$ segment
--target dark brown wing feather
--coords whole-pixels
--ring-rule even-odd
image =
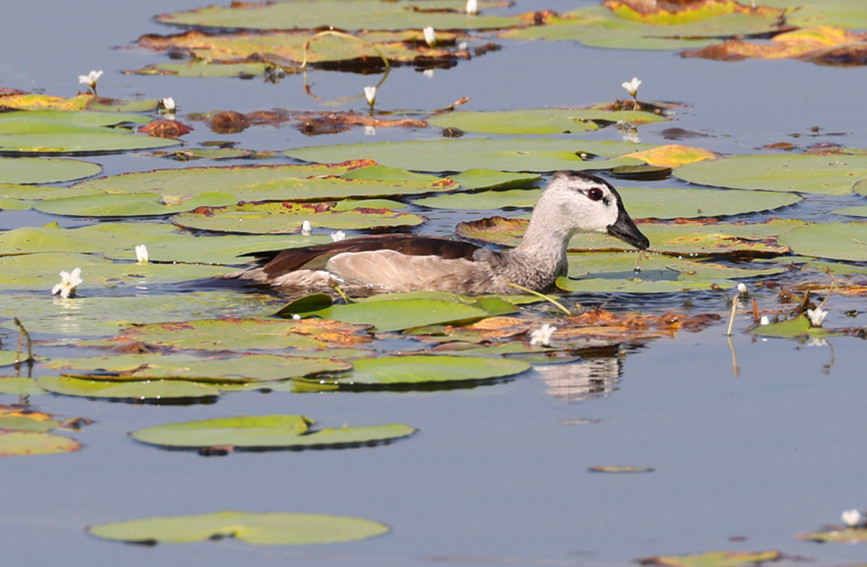
[[[404,234],[385,234],[366,236],[342,241],[297,248],[249,253],[242,256],[253,256],[256,264],[261,265],[266,275],[272,278],[301,269],[319,270],[325,268],[325,263],[333,256],[340,253],[390,249],[408,255],[435,255],[447,259],[461,258],[472,260],[474,252],[482,247],[469,242]]]

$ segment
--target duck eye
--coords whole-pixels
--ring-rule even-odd
[[[588,190],[587,189],[586,194],[588,198],[594,201],[598,201],[602,199],[604,195],[602,190],[598,188],[592,188]]]

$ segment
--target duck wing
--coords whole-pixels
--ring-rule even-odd
[[[437,256],[444,259],[462,258],[474,261],[474,253],[483,247],[469,242],[405,234],[384,234],[365,236],[341,241],[296,248],[248,253],[241,255],[254,257],[253,263],[262,266],[262,270],[270,279],[298,270],[323,270],[328,260],[337,254],[381,250],[391,250],[410,256]]]

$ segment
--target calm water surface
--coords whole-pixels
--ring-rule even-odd
[[[739,551],[771,549],[815,558],[814,566],[865,562],[864,546],[812,544],[795,540],[794,535],[838,521],[843,509],[867,507],[865,440],[867,385],[863,341],[844,337],[816,347],[781,340],[757,341],[736,331],[733,341],[741,371],[736,377],[722,323],[696,334],[687,333],[624,352],[624,357],[539,370],[514,381],[459,391],[306,395],[246,393],[226,395],[216,404],[187,407],[138,406],[55,396],[33,397],[33,406],[42,411],[96,420],[77,436],[86,446],[77,454],[5,459],[0,463],[4,488],[0,517],[0,546],[7,565],[340,565],[514,564],[519,565],[626,565],[638,557],[720,549]],[[469,95],[468,110],[586,105],[623,96],[620,83],[637,74],[643,81],[641,99],[684,101],[677,123],[642,127],[641,140],[660,144],[662,128],[676,126],[709,134],[693,143],[724,153],[746,153],[763,144],[793,140],[818,125],[824,130],[815,140],[867,148],[867,120],[858,95],[863,89],[865,69],[835,69],[788,61],[723,63],[682,59],[670,52],[599,51],[570,43],[505,43],[502,50],[427,77],[411,68],[395,68],[378,98],[380,108],[434,109]],[[69,96],[78,92],[77,75],[94,68],[105,69],[99,93],[117,98],[174,96],[183,113],[214,110],[321,109],[293,76],[274,86],[257,80],[201,80],[121,75],[121,71],[161,60],[158,55],[122,48],[144,33],[171,33],[149,19],[156,13],[203,5],[189,0],[124,3],[84,0],[74,3],[40,0],[7,5],[0,23],[0,85]],[[86,535],[83,526],[128,518],[204,513],[226,509],[357,515],[391,524],[390,535],[358,543],[292,548],[258,548],[229,540],[188,545],[142,547],[102,542]],[[155,450],[128,441],[126,432],[166,422],[266,413],[302,413],[325,425],[405,422],[421,429],[414,438],[376,449],[235,454],[222,459]],[[199,125],[187,142],[230,138],[246,148],[269,150],[353,141],[436,137],[437,131],[379,132],[373,139],[358,131],[311,139],[290,128],[252,128],[241,134],[220,137]],[[317,93],[326,98],[358,93],[370,78],[314,71]],[[93,158],[110,173],[172,166],[151,158],[129,155]],[[866,310],[862,299],[832,298],[827,326],[865,325],[840,314],[847,309]],[[0,213],[0,229],[60,220],[68,227],[78,222],[35,213]],[[815,198],[791,213],[806,220],[821,218],[830,209],[858,200]],[[587,467],[618,464],[654,467],[653,474],[595,475]],[[441,212],[424,231],[444,232],[466,214]],[[581,3],[518,2],[520,12],[544,7],[564,11]],[[697,302],[695,312],[726,313],[723,297]],[[606,128],[596,136],[616,140],[617,132]],[[749,320],[739,317],[735,330],[746,328]]]

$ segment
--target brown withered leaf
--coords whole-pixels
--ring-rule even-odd
[[[192,131],[192,128],[176,120],[160,119],[151,122],[139,128],[139,132],[146,133],[151,136],[155,137],[170,138],[176,138]]]
[[[731,39],[719,44],[695,50],[682,52],[682,56],[688,58],[694,57],[726,61],[736,61],[748,58],[773,59],[798,59],[826,65],[858,66],[867,64],[867,33],[860,33],[833,27],[815,27],[794,30],[776,35],[769,41],[752,41],[744,39]]]
[[[245,114],[233,111],[222,111],[205,115],[191,115],[191,120],[207,121],[210,128],[216,133],[235,133],[240,132],[251,126],[258,125],[278,126],[291,121],[303,133],[307,135],[334,134],[347,130],[354,126],[367,126],[387,128],[395,127],[410,128],[425,128],[429,125],[423,120],[404,118],[390,118],[351,111],[340,112],[318,111],[292,111],[279,109],[256,111]]]

